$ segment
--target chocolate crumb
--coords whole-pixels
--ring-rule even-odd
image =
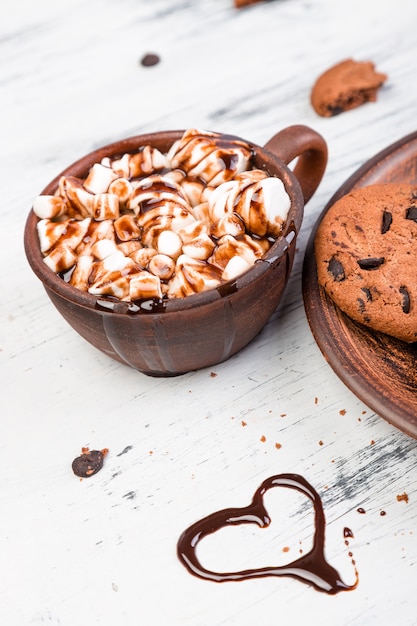
[[[83,478],[90,477],[100,471],[103,465],[104,458],[108,451],[107,449],[90,451],[88,448],[82,448],[82,454],[73,460],[72,465],[72,469],[75,475]]]
[[[160,58],[157,54],[153,53],[147,53],[142,57],[140,62],[142,66],[147,67],[153,66],[159,63],[160,62]]]

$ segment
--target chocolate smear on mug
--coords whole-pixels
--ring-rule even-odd
[[[183,532],[177,544],[177,554],[179,559],[189,572],[197,577],[215,582],[240,581],[265,577],[291,577],[312,586],[318,591],[333,595],[342,591],[354,590],[358,584],[358,573],[353,562],[356,580],[353,585],[345,585],[340,575],[326,560],[324,552],[325,546],[325,518],[322,504],[319,494],[302,476],[295,474],[280,474],[266,479],[256,491],[249,506],[240,508],[229,508],[218,511],[196,522]],[[271,566],[231,572],[217,572],[206,569],[200,562],[197,556],[197,546],[203,538],[225,527],[246,524],[255,524],[261,528],[269,527],[271,520],[263,502],[265,493],[275,487],[284,487],[303,493],[314,505],[314,541],[310,551],[292,562],[281,566]]]

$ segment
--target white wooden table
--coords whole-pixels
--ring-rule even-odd
[[[417,129],[417,5],[414,0],[367,2],[360,0],[275,0],[236,10],[231,0],[59,0],[15,0],[2,6],[0,87],[1,117],[1,243],[0,600],[0,623],[9,626],[165,625],[184,626],[307,624],[392,625],[417,624],[417,531],[416,442],[376,415],[347,389],[323,358],[307,323],[301,295],[301,270],[306,243],[315,220],[332,194],[362,163],[388,145]],[[68,164],[98,146],[145,131],[196,127],[233,133],[263,145],[276,131],[295,123],[310,125],[324,136],[329,146],[329,165],[319,189],[307,207],[294,268],[283,303],[261,334],[241,353],[217,367],[174,378],[149,378],[109,359],[82,340],[57,313],[27,264],[23,249],[23,227],[34,196]],[[348,584],[355,579],[348,551],[352,551],[360,575],[357,589],[331,597],[288,577],[219,584],[192,577],[176,557],[177,539],[190,524],[221,508],[246,506],[263,479],[286,471],[302,475],[320,492],[327,521],[326,557]],[[273,520],[270,529],[237,528],[202,543],[202,554],[209,567],[220,570],[285,563],[310,544],[314,525],[303,500],[277,489],[268,500]],[[389,78],[375,102],[331,119],[317,117],[308,101],[314,79],[330,65],[349,57],[373,61]],[[80,482],[70,467],[83,446],[110,449],[101,472]],[[139,61],[148,52],[159,54],[159,64],[144,68]],[[350,528],[354,536],[346,547],[343,528]]]

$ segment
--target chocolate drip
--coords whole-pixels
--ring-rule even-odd
[[[313,586],[316,590],[330,594],[334,594],[356,588],[358,580],[351,586],[345,584],[338,573],[326,560],[324,554],[325,532],[325,517],[320,497],[313,487],[301,476],[294,474],[281,474],[266,479],[254,494],[251,504],[247,507],[225,509],[212,514],[190,526],[180,537],[177,547],[177,553],[180,560],[190,573],[200,578],[217,582],[236,581],[273,576],[288,576]],[[215,532],[223,527],[244,524],[256,524],[261,528],[268,527],[271,521],[263,502],[264,494],[273,487],[285,487],[301,492],[311,500],[314,506],[315,520],[315,529],[313,547],[309,552],[292,562],[283,566],[274,566],[231,572],[216,572],[208,570],[202,566],[196,554],[197,545],[205,537]]]

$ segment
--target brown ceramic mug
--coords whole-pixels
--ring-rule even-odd
[[[181,298],[173,298],[148,308],[133,308],[126,302],[112,303],[71,286],[44,264],[37,233],[38,218],[31,210],[25,228],[24,241],[27,258],[34,272],[42,282],[51,301],[66,320],[84,339],[109,356],[145,374],[156,376],[171,376],[214,365],[224,361],[247,345],[262,329],[280,302],[292,268],[296,245],[296,239],[302,223],[305,203],[311,198],[321,181],[327,162],[327,144],[317,132],[306,126],[295,125],[278,132],[262,148],[248,141],[254,152],[253,166],[281,179],[291,199],[291,206],[284,231],[259,262],[237,278],[211,290]],[[91,166],[107,156],[112,157],[136,151],[141,146],[150,145],[166,153],[174,142],[182,137],[184,130],[150,133],[122,140],[94,151],[74,163],[47,185],[41,194],[54,194],[61,175],[85,178]],[[292,171],[287,165],[296,159],[295,167]]]

